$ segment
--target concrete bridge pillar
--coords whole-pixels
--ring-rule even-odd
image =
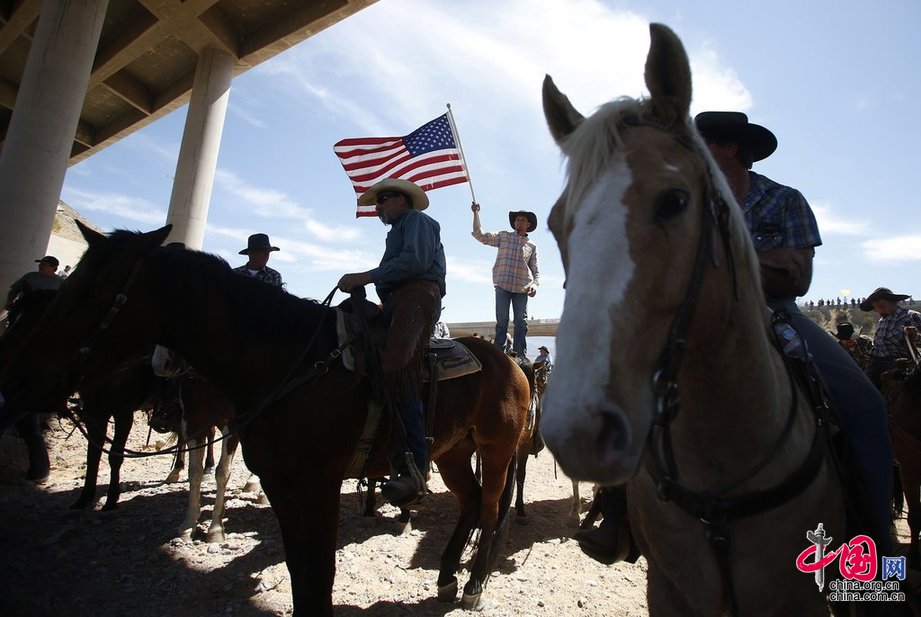
[[[220,145],[235,63],[235,58],[222,50],[207,48],[200,53],[196,68],[167,219],[174,226],[167,242],[182,242],[190,249],[200,250],[202,246]]]
[[[0,294],[4,300],[9,287],[21,274],[36,268],[35,260],[43,256],[47,248],[58,203],[107,7],[109,0],[45,0],[43,4],[17,96],[15,108],[0,155]]]

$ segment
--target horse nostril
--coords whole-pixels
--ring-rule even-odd
[[[601,461],[612,463],[618,461],[625,455],[631,444],[630,428],[622,411],[615,408],[606,410],[600,412],[602,424],[596,440],[596,447]]]

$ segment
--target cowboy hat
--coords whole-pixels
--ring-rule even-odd
[[[425,210],[429,205],[429,201],[427,196],[423,190],[416,184],[407,180],[391,178],[387,178],[376,183],[358,198],[358,205],[368,206],[372,206],[376,205],[378,195],[382,192],[390,191],[399,193],[405,196],[410,202],[413,208],[417,210]]]
[[[860,303],[859,308],[866,312],[872,311],[874,302],[881,299],[886,299],[894,302],[898,302],[909,298],[909,295],[903,294],[894,294],[889,288],[879,287],[870,294],[864,301]]]
[[[695,118],[695,124],[700,134],[708,141],[718,141],[722,140],[735,141],[746,145],[751,149],[753,161],[763,160],[772,154],[777,148],[777,139],[771,131],[762,126],[749,122],[746,114],[740,112],[709,111],[698,114]]]
[[[268,235],[263,233],[249,235],[247,248],[239,251],[239,255],[247,255],[254,250],[260,250],[279,251],[279,248],[271,245]]]
[[[519,210],[521,211],[509,211],[509,221],[512,228],[514,229],[514,222],[517,216],[524,216],[528,219],[529,223],[527,231],[529,233],[535,230],[537,226],[537,218],[534,212]]]
[[[548,347],[544,346],[539,346],[538,349],[540,351],[547,351],[549,354],[549,350]]]
[[[833,335],[840,340],[850,340],[854,332],[854,326],[849,322],[842,322],[837,324],[836,325],[837,331]]]

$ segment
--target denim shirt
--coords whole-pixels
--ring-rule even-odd
[[[444,251],[440,238],[440,224],[419,210],[409,209],[400,214],[393,222],[390,230],[387,235],[384,254],[378,267],[370,271],[371,279],[375,284],[378,295],[382,301],[386,302],[390,295],[406,283],[417,280],[426,280],[435,282],[439,285],[441,296],[445,296],[445,283],[446,265]]]

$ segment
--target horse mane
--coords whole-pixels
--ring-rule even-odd
[[[908,400],[915,401],[921,396],[921,369],[915,367],[908,375],[905,379],[902,386],[902,393],[908,397]]]
[[[315,300],[301,298],[291,294],[279,287],[233,271],[227,262],[218,256],[207,253],[173,247],[163,247],[158,249],[151,263],[156,271],[156,275],[164,280],[171,280],[175,295],[182,298],[184,303],[194,304],[207,302],[215,290],[225,299],[241,329],[253,337],[296,339],[312,334],[321,320],[329,314],[329,309]]]

